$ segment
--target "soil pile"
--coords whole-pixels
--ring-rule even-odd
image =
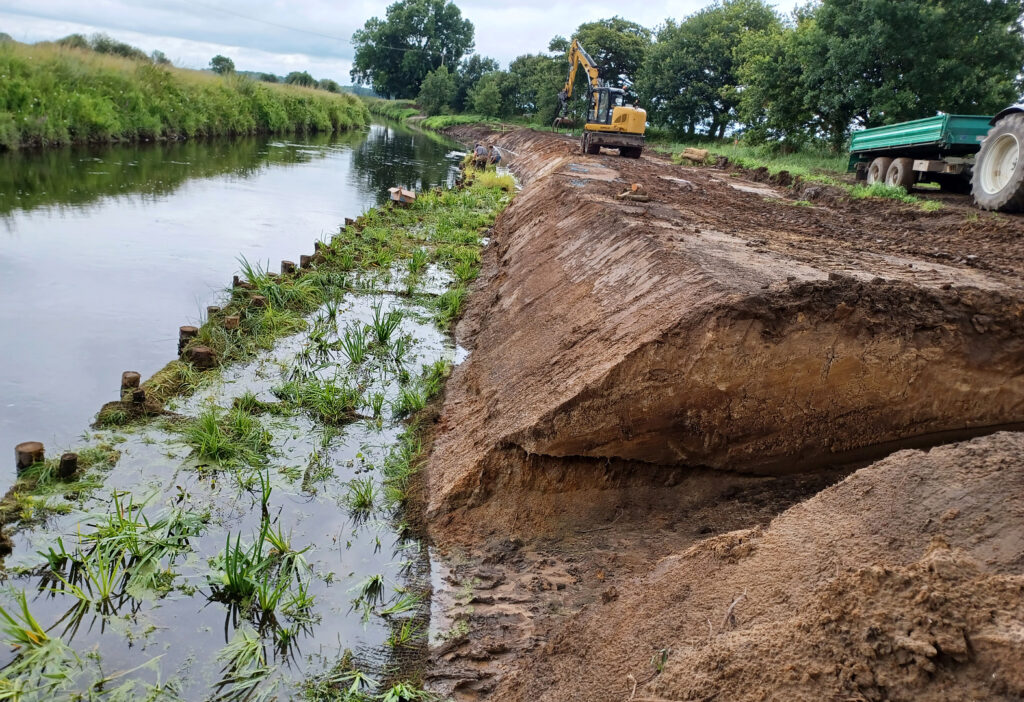
[[[834,208],[796,206],[789,192],[736,178],[727,171],[676,166],[647,155],[638,161],[608,155],[580,157],[573,142],[558,136],[524,130],[486,138],[503,146],[526,187],[500,218],[459,336],[473,352],[451,379],[429,466],[430,511],[443,539],[467,524],[475,534],[505,529],[519,519],[533,520],[538,532],[595,518],[594,489],[613,495],[635,494],[639,486],[673,487],[694,466],[762,474],[784,474],[994,430],[1024,421],[1024,258],[1019,221],[1002,217],[966,236],[951,220],[973,228],[965,213],[931,215],[911,206],[884,202],[836,204]],[[624,202],[615,196],[637,181],[650,193],[650,203]],[[610,497],[597,507],[599,513],[620,498]]]
[[[1024,689],[1024,434],[1001,433],[960,444],[922,451],[903,451],[862,470],[776,518],[770,525],[715,536],[656,563],[646,577],[618,583],[616,592],[560,621],[546,643],[508,666],[490,700],[733,700],[1020,700]]]

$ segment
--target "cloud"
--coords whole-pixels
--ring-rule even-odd
[[[292,70],[307,70],[318,78],[328,77],[348,84],[353,50],[350,36],[372,16],[384,16],[390,1],[352,0],[342,3],[325,0],[91,0],[37,0],[27,7],[27,3],[0,0],[0,29],[20,41],[52,40],[75,32],[87,34],[102,32],[148,51],[163,50],[177,65],[203,69],[214,54],[230,55],[239,69],[284,74]],[[456,3],[475,27],[477,51],[507,64],[518,55],[546,51],[549,39],[556,35],[569,36],[580,23],[620,15],[653,29],[667,18],[681,18],[710,3],[700,0],[653,0],[632,4],[626,12],[620,4],[599,0],[588,4],[566,0],[518,0],[513,3],[498,3],[491,0],[462,0]],[[790,12],[797,0],[785,0],[777,4],[779,11]]]

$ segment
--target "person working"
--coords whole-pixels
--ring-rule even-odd
[[[474,151],[474,165],[478,168],[482,169],[486,167],[488,159],[488,148],[478,142],[475,146]]]
[[[489,163],[493,164],[496,168],[499,165],[502,159],[502,155],[497,147],[492,145],[490,148]]]

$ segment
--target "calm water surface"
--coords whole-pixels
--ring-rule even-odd
[[[178,326],[201,321],[206,305],[215,304],[238,267],[238,256],[276,268],[281,260],[312,252],[314,239],[331,236],[345,217],[352,217],[385,200],[387,188],[397,184],[419,190],[449,182],[456,172],[455,144],[396,126],[375,125],[366,131],[334,137],[272,138],[0,154],[0,402],[0,488],[5,491],[14,479],[13,446],[24,440],[44,441],[49,456],[75,443],[103,402],[117,398],[121,371],[137,370],[146,378],[175,356]]]

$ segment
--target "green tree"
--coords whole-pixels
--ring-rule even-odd
[[[442,66],[427,74],[423,82],[417,100],[421,107],[430,115],[441,114],[449,105],[456,94],[456,82],[455,77],[449,73],[447,66]]]
[[[153,63],[159,65],[170,65],[171,63],[170,59],[168,59],[165,53],[159,50],[155,50],[150,54],[150,58]]]
[[[352,36],[355,54],[351,76],[356,83],[371,85],[376,93],[388,98],[414,98],[427,74],[442,66],[457,66],[463,55],[473,48],[474,27],[470,21],[462,18],[461,12],[454,3],[443,0],[399,0],[387,8],[385,19],[372,18]]]
[[[306,87],[316,87],[317,81],[307,71],[292,71],[285,78],[284,83]]]
[[[748,33],[768,31],[781,25],[780,17],[762,0],[724,0],[698,12],[679,23],[669,20],[659,32],[656,42],[648,52],[635,84],[642,102],[654,120],[671,127],[675,133],[693,135],[699,128],[714,136],[722,136],[730,124],[736,120],[741,91],[734,64],[734,52]]]
[[[222,55],[217,55],[210,60],[210,69],[214,72],[222,75],[232,73],[235,71],[235,64],[231,59]]]
[[[495,60],[475,53],[461,61],[456,77],[457,87],[452,106],[458,111],[470,110],[468,96],[470,89],[485,75],[499,70],[499,63]]]
[[[341,85],[332,79],[322,79],[317,82],[317,87],[322,90],[337,93],[341,92]]]
[[[501,76],[496,72],[492,72],[481,77],[469,91],[467,103],[473,113],[491,117],[498,117],[504,114],[502,107],[502,94],[500,86]]]
[[[118,41],[107,35],[103,34],[93,34],[89,41],[90,46],[92,50],[101,53],[115,55],[136,60],[149,61],[150,57],[140,49],[124,42]]]
[[[503,103],[507,114],[530,115],[540,122],[549,124],[557,114],[559,109],[558,93],[565,84],[568,64],[564,56],[553,57],[544,55],[524,55],[516,58],[510,64],[505,81],[502,85]]]
[[[602,79],[614,84],[625,81],[634,81],[652,41],[652,32],[643,26],[616,16],[612,18],[581,24],[573,35],[598,65]],[[556,37],[549,47],[556,46],[560,37]]]
[[[263,82],[274,83],[279,83],[279,78],[276,74],[264,73],[260,73],[258,76],[258,80]]]
[[[781,139],[795,143],[811,138],[826,138],[835,149],[841,148],[853,126],[868,127],[928,116],[940,111],[956,113],[993,113],[1020,96],[1020,58],[1024,53],[1021,20],[1024,4],[1021,0],[994,0],[982,3],[965,0],[858,0],[824,0],[820,5],[797,12],[794,27],[748,37],[737,50],[738,72],[745,86],[740,107],[741,117],[749,123],[752,139]]]

